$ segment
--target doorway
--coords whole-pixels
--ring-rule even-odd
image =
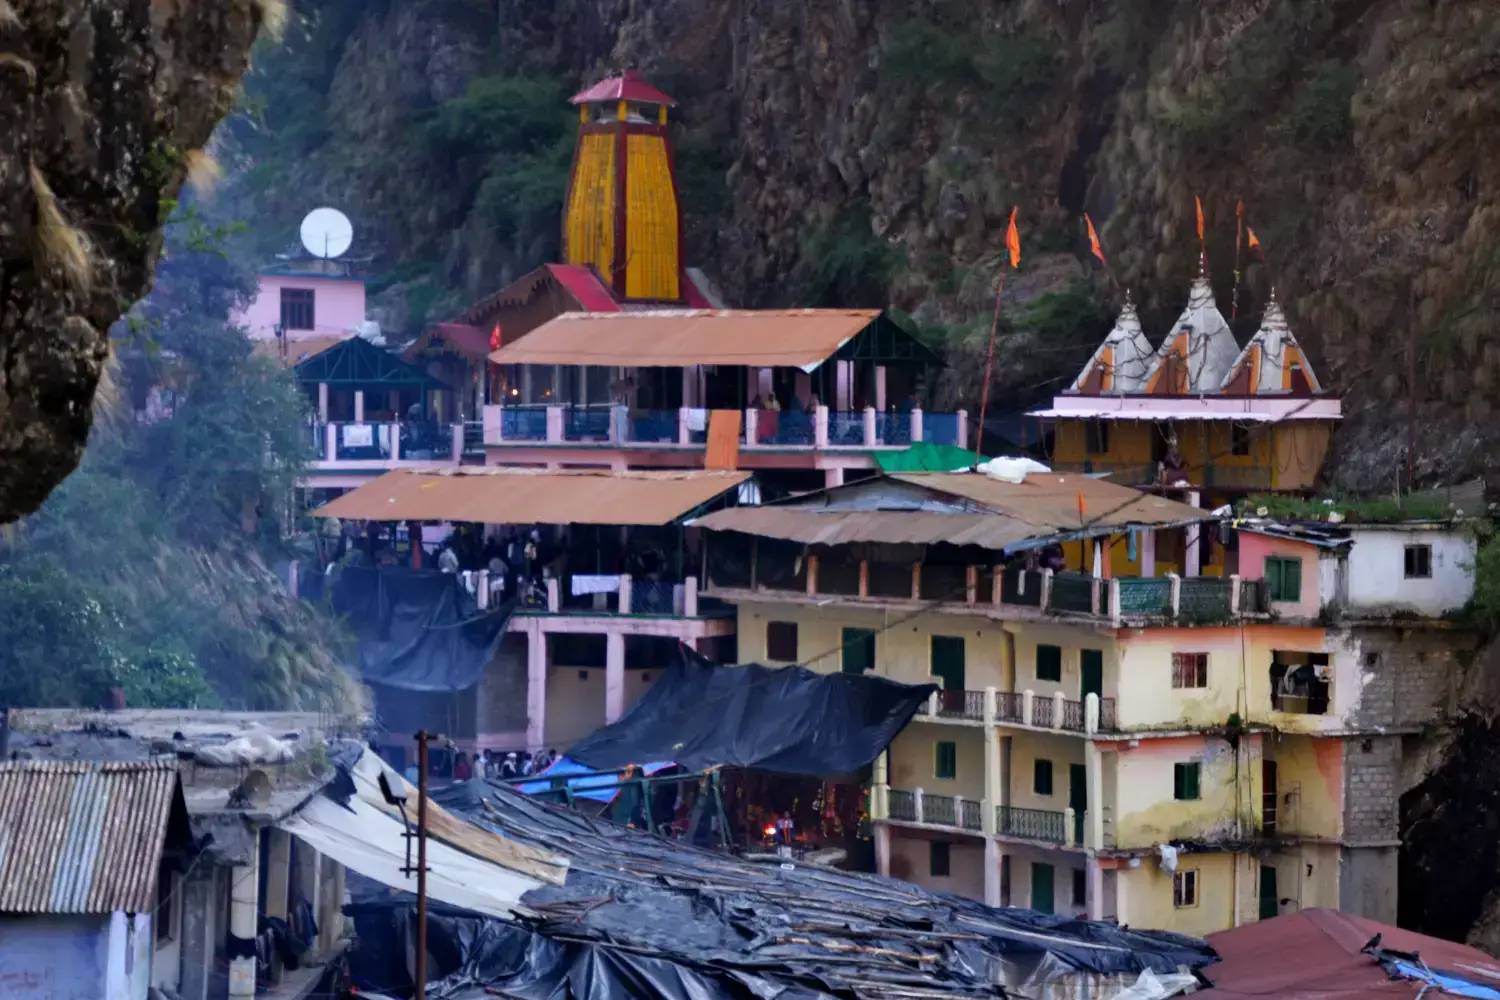
[[[1259,870],[1259,919],[1270,919],[1279,915],[1279,902],[1277,884],[1277,873],[1274,866],[1262,864]]]
[[[1086,700],[1087,696],[1091,693],[1102,698],[1103,653],[1101,650],[1083,649],[1080,654],[1081,679],[1080,690],[1080,701]]]
[[[949,710],[961,710],[964,702],[965,682],[965,641],[963,637],[943,636],[931,636],[931,675],[939,681],[943,689],[940,695],[943,708]]]
[[[1074,811],[1074,843],[1080,845],[1084,843],[1085,816],[1087,807],[1087,770],[1084,764],[1070,764],[1069,798],[1068,804]]]
[[[1052,865],[1041,863],[1031,863],[1031,909],[1039,913],[1052,914],[1055,909],[1054,869]]]

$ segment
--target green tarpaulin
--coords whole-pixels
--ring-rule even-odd
[[[875,455],[879,467],[886,472],[951,472],[971,468],[976,462],[975,453],[952,445],[921,442],[899,452],[877,451]]]

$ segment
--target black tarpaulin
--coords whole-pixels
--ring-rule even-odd
[[[819,673],[800,667],[714,666],[684,646],[678,661],[619,720],[590,734],[569,751],[569,757],[599,770],[646,762],[672,760],[692,771],[724,766],[812,776],[852,774],[869,765],[906,725],[937,687],[906,685],[875,676]]]
[[[448,810],[515,841],[562,854],[570,861],[566,883],[527,892],[515,919],[503,921],[440,910],[428,924],[434,964],[427,995],[435,1000],[480,1000],[488,996],[581,1000],[815,1000],[821,998],[960,1000],[1005,995],[1001,988],[1039,996],[1050,983],[1055,995],[1105,995],[1146,969],[1159,974],[1203,967],[1218,957],[1205,942],[1168,932],[1128,930],[1111,924],[986,905],[893,879],[804,864],[759,863],[704,850],[543,804],[504,785],[475,780],[437,790],[432,797]],[[360,902],[347,910],[356,920],[359,943],[349,962],[356,986],[389,987],[394,996],[408,993],[391,957],[411,955],[411,896],[365,895],[352,885]]]
[[[362,677],[367,683],[414,691],[454,693],[477,684],[504,634],[514,603],[482,612],[456,574],[391,567],[349,567],[342,570],[332,588],[333,607],[348,620],[355,633]]]

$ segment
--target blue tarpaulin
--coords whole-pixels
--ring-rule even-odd
[[[543,779],[569,778],[566,783],[575,796],[609,804],[619,794],[621,777],[617,771],[600,772],[595,769],[563,756],[536,776]],[[551,780],[532,780],[516,786],[523,794],[534,795],[549,790],[554,786]],[[641,764],[640,769],[648,776],[674,766],[673,762]]]

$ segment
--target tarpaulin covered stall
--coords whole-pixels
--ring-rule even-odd
[[[875,676],[819,673],[801,667],[715,666],[684,646],[679,660],[617,721],[587,736],[570,750],[569,757],[593,768],[606,769],[669,759],[693,771],[717,767],[737,767],[811,776],[851,775],[872,764],[937,688],[933,685],[906,685]]]
[[[456,574],[396,567],[347,567],[339,573],[332,591],[333,607],[347,618],[355,632],[362,677],[368,683],[412,691],[451,692],[467,689],[479,681],[505,632],[514,603],[481,611]]]
[[[1036,994],[1040,984],[1070,982],[1071,993],[1132,983],[1143,969],[1163,974],[1206,965],[1216,957],[1204,942],[1167,932],[1141,931],[1014,908],[999,909],[892,879],[803,864],[763,864],[706,851],[544,805],[506,786],[476,780],[453,785],[433,796],[447,809],[512,840],[568,859],[567,882],[527,892],[516,915],[502,923],[441,911],[429,924],[429,943],[437,962],[427,994],[435,1000],[477,1000],[494,995],[581,1000],[624,1000],[642,997],[706,1000],[920,997],[929,1000],[999,996],[1001,986]],[[360,945],[349,960],[356,983],[392,983],[389,956],[409,954],[412,930],[409,900],[387,898],[350,907],[360,927]]]

